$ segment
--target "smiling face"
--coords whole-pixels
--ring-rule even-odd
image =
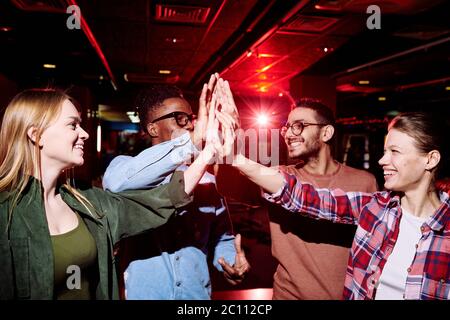
[[[43,132],[39,142],[41,149],[41,155],[42,167],[55,167],[62,170],[76,166],[81,166],[84,162],[83,156],[84,142],[90,136],[80,126],[81,119],[77,110],[73,104],[69,100],[65,100],[62,105],[58,118]]]
[[[312,125],[304,127],[304,128],[301,134],[296,136],[292,133],[292,129],[287,130],[286,134],[284,137],[288,150],[289,157],[295,159],[306,159],[312,157],[317,156],[321,148],[326,145],[321,139],[320,134],[322,126]],[[290,113],[288,119],[288,123],[291,124],[297,121],[308,123],[320,123],[316,116],[316,111],[308,108],[295,108]]]
[[[415,145],[415,140],[410,136],[402,132],[395,129],[390,129],[386,138],[384,154],[378,163],[383,167],[385,182],[384,186],[386,189],[403,192],[415,189],[422,181],[426,173],[428,164],[428,155],[420,152]]]
[[[193,123],[189,122],[183,127],[180,127],[173,116],[169,118],[166,118],[147,125],[147,130],[153,139],[153,145],[158,144],[175,138],[181,135],[187,131],[192,131],[194,128]],[[190,105],[184,98],[173,97],[175,98],[169,98],[164,100],[161,106],[154,111],[150,112],[149,117],[151,121],[158,118],[173,112],[183,112],[189,115],[193,113]]]

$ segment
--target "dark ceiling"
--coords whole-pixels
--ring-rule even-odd
[[[131,98],[138,88],[149,83],[164,82],[176,84],[194,96],[211,72],[218,72],[231,82],[232,89],[239,97],[258,97],[262,99],[286,99],[287,106],[291,79],[299,75],[321,75],[336,78],[338,97],[338,114],[343,117],[377,112],[367,108],[376,108],[381,113],[393,108],[400,109],[414,108],[423,103],[449,105],[450,45],[449,1],[435,0],[333,0],[306,1],[272,0],[194,0],[188,1],[124,0],[41,0],[7,0],[0,3],[0,43],[1,49],[0,72],[16,82],[20,88],[46,84],[62,86],[76,85],[89,86],[98,103],[110,105],[122,112],[130,109]],[[78,4],[84,21],[82,30],[69,30],[65,24],[69,16],[65,11],[69,4]],[[368,30],[366,7],[375,3],[381,7],[381,30]],[[56,68],[44,68],[43,64],[54,64]],[[369,80],[368,84],[360,84],[360,80]]]

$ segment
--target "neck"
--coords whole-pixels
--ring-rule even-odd
[[[319,152],[314,156],[309,158],[305,164],[303,168],[310,173],[320,175],[330,175],[336,172],[338,165],[331,155],[331,149],[327,146],[319,150]]]
[[[151,139],[150,146],[154,146],[159,144],[162,142],[158,139]]]
[[[437,193],[435,189],[430,187],[432,184],[424,182],[417,187],[413,190],[405,192],[401,199],[401,205],[409,212],[413,215],[418,217],[425,218],[432,216],[439,207],[441,203]]]
[[[53,166],[48,166],[42,165],[41,168],[41,180],[43,187],[43,193],[44,201],[46,202],[54,200],[56,196],[56,189],[58,178],[61,173],[62,170],[54,168],[51,167]]]
[[[154,146],[159,144],[165,141],[163,141],[163,140],[158,137],[152,137],[150,140],[151,147],[152,146]]]

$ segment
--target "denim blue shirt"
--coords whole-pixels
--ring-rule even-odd
[[[150,254],[146,254],[146,259],[132,261],[124,273],[126,295],[127,299],[173,299],[177,300],[192,299],[211,299],[211,284],[208,267],[208,258],[211,253],[213,264],[219,271],[223,271],[217,260],[222,257],[233,266],[236,252],[234,246],[234,237],[231,233],[231,224],[223,200],[217,192],[215,186],[215,177],[206,172],[199,184],[194,191],[194,202],[185,210],[180,212],[167,223],[161,227],[150,232],[147,237]],[[105,189],[115,192],[131,189],[151,188],[169,182],[174,170],[186,170],[187,166],[182,164],[198,152],[192,142],[188,133],[177,138],[154,146],[145,150],[135,157],[125,156],[117,156],[108,167],[103,178],[103,185]]]

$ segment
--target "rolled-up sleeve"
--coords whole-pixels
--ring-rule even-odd
[[[172,140],[161,143],[146,149],[134,157],[121,155],[113,159],[106,170],[103,179],[103,189],[115,192],[120,192],[125,190],[146,189],[154,187],[158,185],[181,164],[188,160],[194,155],[198,154],[198,151],[192,142],[189,133],[186,133],[181,136]]]
[[[328,190],[330,189],[317,189],[309,183],[303,183],[294,176],[280,170],[283,175],[284,182],[282,187],[274,194],[263,193],[264,198],[273,203],[281,205],[286,210],[308,216],[312,218],[329,220],[336,223],[352,224],[356,224],[361,210],[372,198],[372,194],[359,192],[345,192],[340,189]]]
[[[185,187],[184,172],[180,171],[176,171],[172,176],[171,181],[168,186],[169,186],[168,193],[169,191],[169,196],[175,208],[179,208],[183,207],[192,202],[194,196],[186,194]]]

